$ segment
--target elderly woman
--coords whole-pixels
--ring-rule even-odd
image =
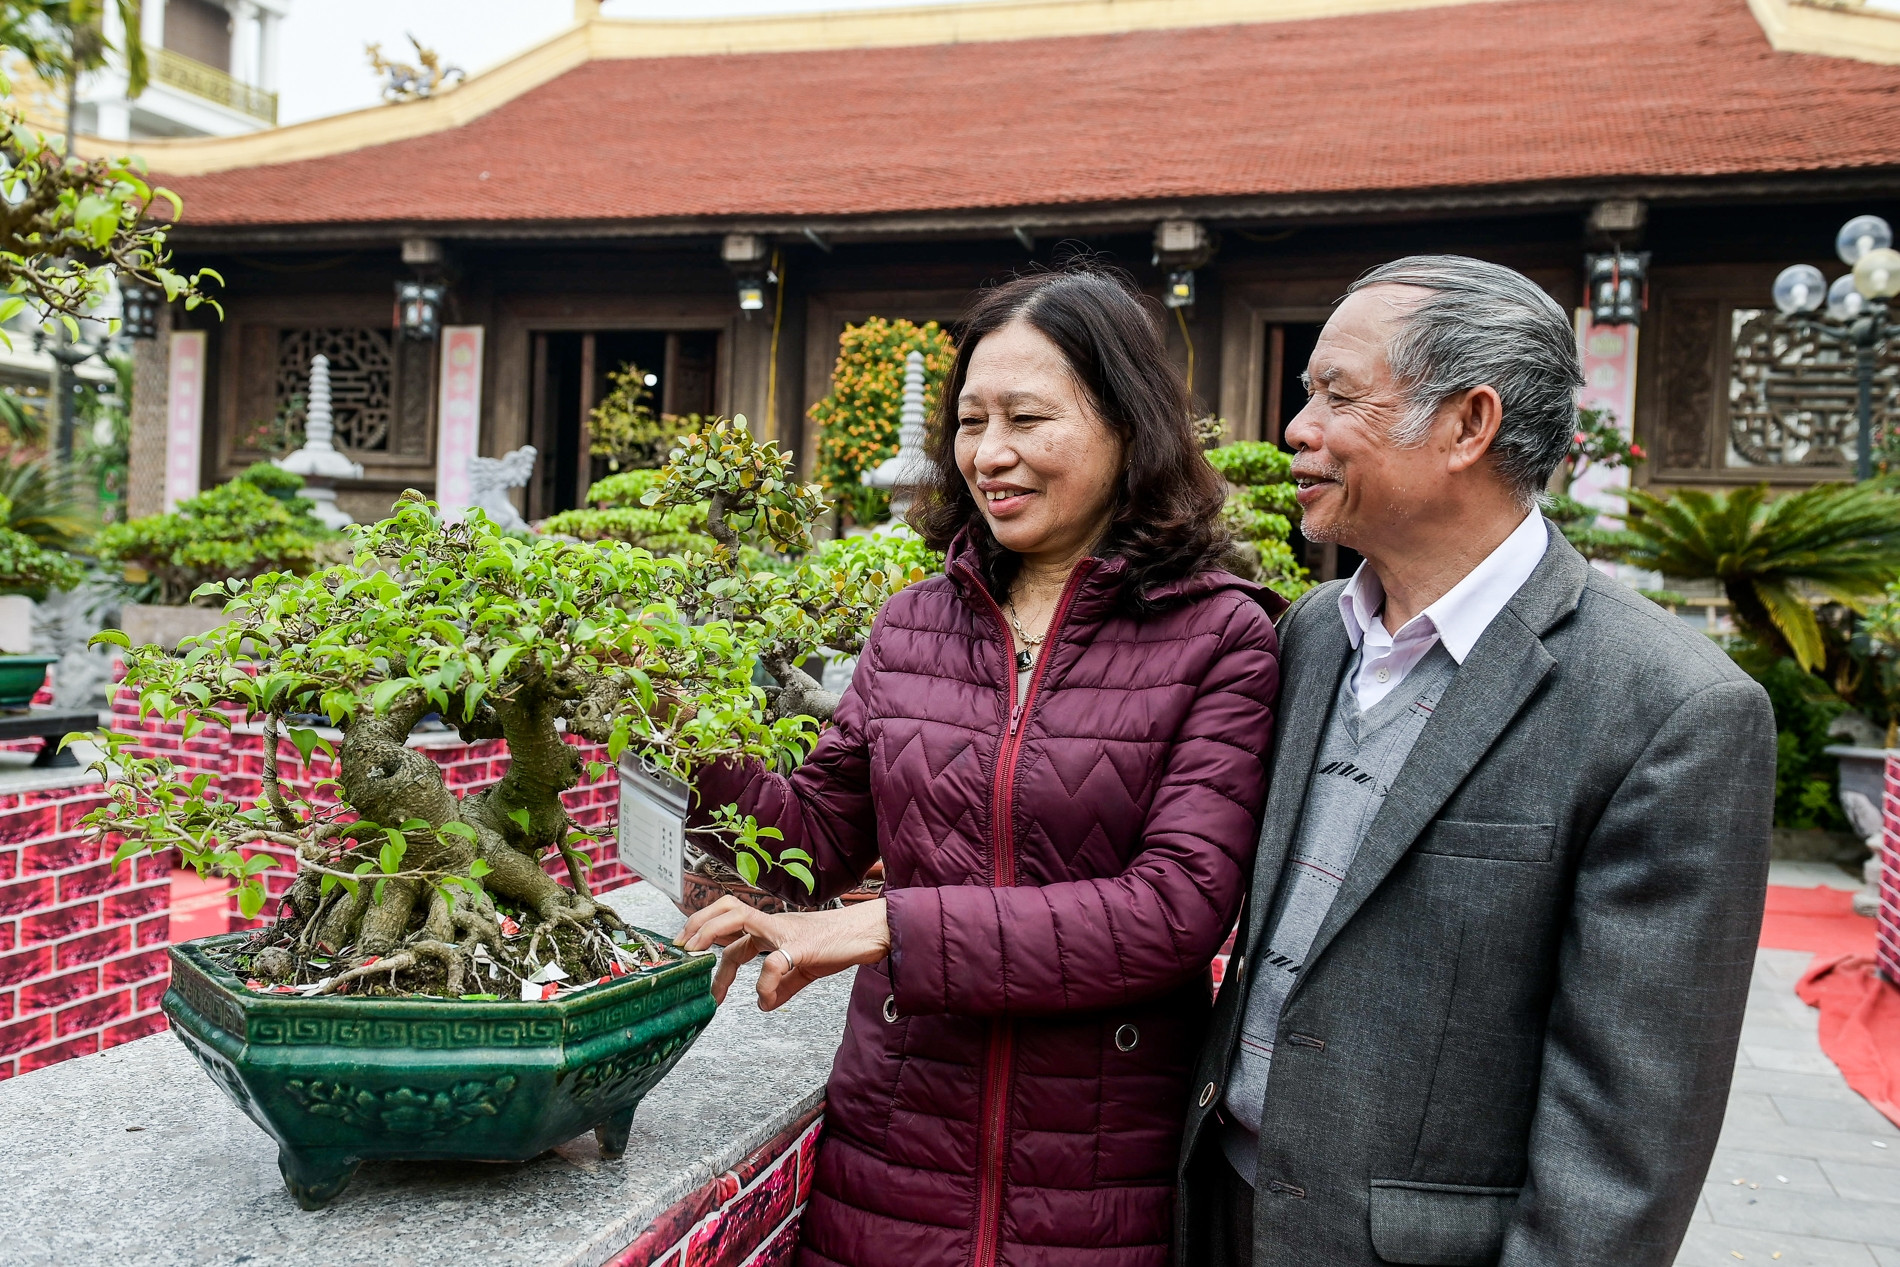
[[[722,999],[740,963],[761,955],[760,1006],[775,1008],[812,980],[858,965],[846,1033],[833,1069],[813,1197],[802,1222],[800,1263],[874,1267],[987,1267],[993,1263],[1150,1265],[1166,1262],[1186,1084],[1209,1004],[1208,964],[1234,921],[1250,874],[1278,674],[1271,594],[1220,570],[1222,487],[1192,435],[1186,391],[1139,296],[1102,271],[1027,276],[983,293],[965,320],[931,444],[936,473],[917,526],[947,557],[945,574],[905,589],[882,610],[832,725],[801,769],[785,778],[753,765],[709,769],[697,785],[700,810],[732,802],[814,857],[819,901],[849,889],[882,856],[886,896],[841,910],[766,916],[726,897],[687,923],[688,947],[725,946],[714,989]]]

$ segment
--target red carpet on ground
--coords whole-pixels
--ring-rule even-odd
[[[1764,948],[1808,951],[1828,959],[1850,954],[1873,958],[1875,943],[1875,920],[1851,912],[1852,893],[1824,887],[1809,888],[1769,885],[1759,944]]]
[[[1805,888],[1771,885],[1768,890],[1760,943],[1765,948],[1813,952],[1815,958],[1795,989],[1800,999],[1819,1009],[1819,1038],[1822,1049],[1837,1066],[1850,1086],[1889,1119],[1900,1125],[1900,988],[1879,978],[1874,968],[1875,920],[1851,912],[1852,893],[1823,887]]]

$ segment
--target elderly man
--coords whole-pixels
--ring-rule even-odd
[[[1366,559],[1353,578],[1314,589],[1284,615],[1281,725],[1253,885],[1196,1080],[1183,1154],[1178,1258],[1215,1267],[1344,1267],[1372,1263],[1662,1266],[1671,1263],[1695,1203],[1722,1120],[1764,898],[1775,751],[1768,699],[1710,640],[1586,564],[1535,508],[1572,437],[1580,367],[1565,313],[1524,276],[1464,257],[1415,257],[1378,268],[1357,282],[1324,329],[1307,370],[1310,399],[1287,430],[1308,539],[1349,545]]]

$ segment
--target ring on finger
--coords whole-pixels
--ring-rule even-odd
[[[786,966],[788,972],[796,971],[796,965],[789,953],[782,948],[776,948],[770,953],[779,955],[784,959]]]

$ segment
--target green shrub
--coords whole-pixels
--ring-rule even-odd
[[[860,484],[861,474],[896,454],[907,353],[915,349],[924,355],[924,408],[927,416],[932,412],[955,353],[950,338],[933,320],[920,326],[908,321],[873,317],[842,332],[829,394],[811,407],[808,415],[819,429],[814,477],[827,496],[855,523],[868,526],[889,516],[889,492]]]
[[[1838,763],[1823,750],[1838,741],[1828,735],[1830,725],[1847,708],[1823,682],[1786,656],[1771,658],[1752,646],[1740,646],[1730,651],[1736,662],[1767,690],[1777,726],[1777,749],[1775,825],[1795,829],[1842,829],[1847,824],[1839,805]]]
[[[0,594],[23,594],[42,601],[49,591],[75,589],[84,577],[84,567],[79,560],[61,551],[45,549],[23,534],[0,527]]]
[[[348,555],[346,540],[313,517],[310,500],[294,495],[302,486],[301,477],[261,463],[236,478],[180,503],[175,511],[108,526],[96,537],[95,552],[104,566],[125,576],[130,599],[184,605],[200,585],[235,579],[248,580],[269,572],[308,573]]]
[[[1238,545],[1229,562],[1240,573],[1267,584],[1287,598],[1294,598],[1312,586],[1309,574],[1299,564],[1288,542],[1299,510],[1294,486],[1290,480],[1290,456],[1271,443],[1243,441],[1208,450],[1206,458],[1229,484],[1229,493],[1221,517]]]

